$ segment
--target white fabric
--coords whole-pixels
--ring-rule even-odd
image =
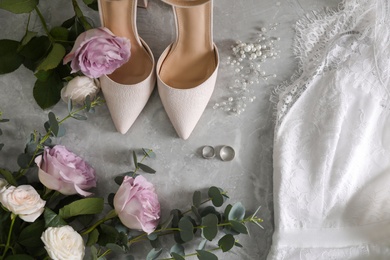
[[[390,78],[390,61],[389,0],[345,0],[337,11],[314,12],[297,23],[296,55],[300,60],[300,68],[290,84],[286,84],[278,90],[279,101],[277,105],[277,112],[274,148],[274,204],[275,232],[273,238],[273,244],[267,259],[309,259],[390,259]]]

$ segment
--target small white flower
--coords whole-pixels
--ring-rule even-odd
[[[4,190],[0,194],[0,202],[3,206],[16,215],[17,215],[23,220],[27,222],[33,222],[43,213],[45,204],[46,202],[40,198],[40,196],[34,188],[30,185],[22,185],[17,187],[11,186]]]
[[[68,84],[62,89],[61,93],[61,97],[63,101],[67,103],[69,99],[72,99],[72,101],[80,105],[84,103],[85,99],[88,95],[93,99],[99,91],[99,81],[85,76],[78,76],[69,81]]]
[[[71,226],[63,226],[61,227],[50,227],[45,230],[42,234],[41,239],[50,258],[54,260],[70,260],[68,259],[77,260],[82,260],[85,254],[85,249],[84,242],[80,234],[75,231]]]

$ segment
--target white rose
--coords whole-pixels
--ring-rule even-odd
[[[6,188],[8,184],[8,182],[4,179],[0,178],[0,193],[6,190]]]
[[[90,78],[85,76],[78,76],[69,81],[68,83],[61,91],[61,97],[63,101],[67,103],[69,99],[73,99],[71,100],[78,104],[83,104],[85,100],[86,96],[88,96],[88,95],[93,99],[99,91],[99,81]]]
[[[45,248],[50,258],[54,260],[67,260],[71,259],[74,260],[83,259],[85,252],[85,248],[83,240],[80,234],[75,231],[71,226],[63,226],[61,227],[50,227],[45,230],[42,234],[41,239],[45,245]]]
[[[40,196],[34,188],[30,185],[22,185],[17,187],[11,186],[0,193],[0,203],[6,208],[13,213],[19,216],[23,220],[27,222],[33,222],[43,213],[45,204],[46,202],[40,198]]]

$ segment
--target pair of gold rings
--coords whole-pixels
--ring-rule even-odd
[[[223,161],[232,161],[235,156],[235,151],[231,146],[227,146],[225,145],[219,148],[219,158]],[[215,150],[217,150],[213,147],[208,145],[204,145],[202,149],[202,157],[206,159],[210,159],[214,158],[216,154]]]

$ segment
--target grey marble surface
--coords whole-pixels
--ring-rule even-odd
[[[298,67],[292,53],[292,44],[294,35],[293,24],[307,12],[325,7],[336,7],[340,0],[214,0],[214,39],[219,48],[221,57],[221,66],[215,91],[207,108],[190,138],[185,141],[178,138],[163,108],[156,89],[147,105],[128,133],[124,135],[116,133],[106,106],[99,107],[96,114],[90,116],[86,122],[72,121],[66,123],[67,135],[55,141],[66,146],[72,151],[86,159],[97,171],[99,181],[97,195],[104,195],[116,191],[117,186],[112,180],[113,176],[133,168],[130,150],[144,147],[153,148],[157,155],[156,160],[149,160],[148,164],[157,170],[157,175],[145,175],[147,179],[155,184],[160,200],[163,218],[167,217],[171,209],[176,208],[186,209],[190,204],[193,191],[203,190],[213,185],[219,186],[228,191],[230,196],[230,203],[241,201],[251,213],[261,206],[259,217],[264,219],[263,230],[254,225],[250,225],[250,236],[240,236],[240,243],[244,245],[244,249],[236,249],[226,254],[219,254],[222,259],[265,259],[269,249],[273,230],[272,177],[273,103],[269,100],[274,87],[289,78]],[[237,40],[250,41],[261,27],[276,22],[280,24],[272,34],[282,39],[278,43],[281,58],[265,62],[265,71],[278,76],[267,83],[263,82],[252,87],[257,98],[253,103],[248,104],[246,111],[239,116],[230,115],[223,111],[213,109],[212,105],[231,95],[227,88],[234,80],[231,70],[225,63],[231,52],[230,46]],[[1,140],[6,145],[0,155],[0,165],[13,170],[17,169],[16,156],[21,153],[27,137],[32,130],[44,131],[43,124],[47,119],[48,111],[42,111],[33,99],[32,90],[35,79],[33,73],[22,67],[13,73],[0,76],[0,110],[12,121],[2,126],[4,133]],[[150,0],[149,8],[138,11],[138,28],[140,34],[150,46],[157,58],[170,42],[174,39],[175,31],[172,12],[170,7],[157,0]],[[0,32],[1,38],[21,40],[27,19],[27,15],[16,15],[0,10]],[[50,26],[58,25],[71,15],[71,0],[41,1],[40,5]],[[199,149],[204,145],[220,146],[229,145],[236,149],[236,158],[230,162],[224,162],[218,159],[206,160],[200,156]],[[66,116],[66,103],[60,102],[52,109],[59,117]],[[150,249],[148,244],[133,248],[138,256]],[[39,21],[34,14],[30,23],[34,30],[41,30]],[[86,14],[98,24],[98,13],[85,9]]]

